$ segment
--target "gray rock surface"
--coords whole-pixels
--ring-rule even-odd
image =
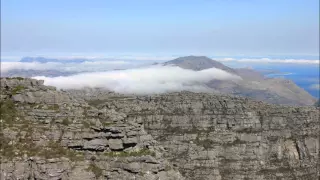
[[[118,99],[113,101],[110,99],[99,108],[109,107],[128,115],[127,121],[133,121],[143,118],[143,123],[147,132],[153,136],[166,150],[165,157],[175,165],[179,167],[180,172],[188,179],[250,179],[254,180],[261,179],[316,179],[319,175],[319,141],[320,131],[319,108],[307,107],[301,107],[279,106],[257,102],[242,98],[234,98],[226,96],[219,96],[202,93],[190,93],[184,92],[148,97],[141,97],[130,101]]]
[[[313,180],[319,178],[320,160],[320,133],[319,108],[313,107],[297,107],[273,105],[238,97],[220,96],[211,94],[186,92],[149,96],[126,96],[100,91],[107,98],[97,100],[89,93],[86,99],[89,103],[81,98],[84,94],[72,96],[70,92],[58,91],[51,87],[43,86],[43,82],[30,79],[15,79],[1,78],[1,131],[0,135],[1,145],[1,160],[0,179],[116,179],[173,180],[180,179],[201,180],[210,179],[233,180],[258,180],[281,179]]]
[[[87,104],[84,100],[72,98],[68,93],[55,90],[54,88],[43,86],[43,82],[30,79],[10,78],[1,78],[1,131],[0,135],[1,145],[1,158],[0,179],[50,179],[54,180],[63,179],[111,179],[115,180],[126,179],[134,179],[155,180],[160,178],[165,179],[184,179],[178,170],[167,160],[163,156],[163,147],[154,140],[152,136],[147,136],[142,123],[132,123],[125,120],[126,115],[109,108],[100,110]]]

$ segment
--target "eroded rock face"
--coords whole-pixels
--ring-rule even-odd
[[[0,179],[80,179],[142,179],[146,180],[167,179],[184,179],[178,170],[174,167],[163,156],[163,147],[145,131],[142,122],[127,122],[125,114],[117,112],[111,109],[99,110],[90,106],[84,101],[74,99],[67,94],[46,86],[42,86],[42,82],[26,79],[1,79],[1,131],[0,135],[1,147],[1,160]],[[54,101],[48,102],[49,97],[54,97]],[[41,96],[34,95],[41,94]]]
[[[253,102],[246,99],[195,93],[172,93],[170,94],[139,98],[130,101],[126,100],[109,101],[103,106],[113,108],[128,115],[127,121],[142,120],[146,130],[166,149],[165,157],[169,159],[173,164],[178,166],[181,173],[188,179],[250,179],[254,180],[263,179],[316,179],[319,168],[319,142],[320,130],[319,109],[311,107],[290,107],[270,105],[259,102]]]
[[[0,179],[142,179],[149,180],[184,179],[197,180],[205,179],[238,180],[297,179],[301,180],[316,179],[319,175],[319,136],[320,132],[319,109],[312,107],[288,107],[271,105],[242,98],[185,92],[143,97],[125,97],[117,94],[115,98],[108,92],[107,98],[96,103],[89,104],[81,98],[74,98],[70,93],[58,91],[51,87],[42,86],[43,82],[29,79],[7,79],[1,79],[1,131],[0,135],[1,145],[1,164]],[[54,97],[51,102],[49,97]]]

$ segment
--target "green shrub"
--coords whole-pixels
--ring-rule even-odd
[[[14,95],[26,89],[24,86],[20,85],[16,86],[16,87],[12,89],[11,94]]]

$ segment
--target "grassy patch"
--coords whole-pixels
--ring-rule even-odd
[[[155,156],[155,152],[152,151],[146,148],[142,149],[138,151],[127,152],[123,151],[117,152],[108,152],[104,153],[105,156],[114,157],[136,157],[148,155]]]
[[[12,79],[20,80],[24,80],[24,78],[22,77],[9,77],[6,79],[11,79],[14,80]]]
[[[102,104],[107,101],[105,100],[101,100],[97,99],[95,100],[89,100],[87,101],[89,105],[93,106],[97,106]]]
[[[15,142],[11,141],[9,138],[3,137],[5,136],[1,133],[0,135],[1,147],[1,156],[11,159],[15,157],[21,157],[24,155],[31,156],[35,156],[40,150],[40,148],[36,146],[32,140],[32,134],[30,128],[27,130],[27,134],[23,137],[18,137],[18,140]],[[19,133],[18,136],[21,136]]]
[[[0,101],[0,107],[1,121],[0,126],[1,124],[1,128],[9,128],[13,131],[18,131],[17,137],[14,142],[9,138],[5,137],[1,130],[0,134],[0,144],[1,156],[11,159],[15,157],[20,157],[25,154],[28,156],[33,156],[40,150],[36,146],[32,140],[33,124],[29,121],[27,121],[19,114],[13,101],[8,99],[9,100]],[[22,136],[21,133],[22,131],[26,132],[26,136]]]
[[[0,101],[0,112],[1,118],[0,118],[2,121],[1,125],[9,125],[9,126],[13,125],[13,124],[17,117],[17,113],[18,113],[16,109],[15,105],[12,100],[3,100],[5,101]]]
[[[37,146],[32,140],[32,129],[31,129],[24,138],[20,137],[17,142],[12,143],[8,138],[4,137],[2,133],[0,133],[1,149],[1,156],[6,158],[10,160],[16,157],[24,157],[22,156],[26,155],[29,157],[36,156],[43,157],[46,159],[55,158],[66,157],[73,161],[79,161],[84,160],[84,156],[83,153],[63,147],[57,142],[51,141],[48,142],[47,146],[43,147]]]
[[[14,95],[26,89],[27,88],[21,85],[20,85],[16,86],[16,87],[12,89],[11,94]]]
[[[112,122],[106,122],[102,124],[105,126],[110,126],[116,124]]]
[[[47,146],[46,147],[41,149],[41,151],[39,151],[37,155],[43,157],[47,158],[45,159],[55,158],[66,157],[73,161],[80,161],[84,159],[84,157],[82,153],[81,152],[77,152],[74,150],[68,149],[64,147],[63,148],[59,142],[51,141],[49,141]]]

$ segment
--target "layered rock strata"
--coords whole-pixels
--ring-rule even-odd
[[[143,179],[147,180],[166,179],[184,179],[181,175],[163,156],[163,147],[146,132],[141,121],[130,122],[126,121],[126,114],[116,112],[112,109],[102,111],[90,106],[84,101],[74,99],[67,94],[56,90],[52,87],[43,86],[43,82],[29,79],[21,79],[17,78],[9,79],[1,79],[1,132],[0,136],[1,144],[1,164],[0,179],[94,179]]]
[[[106,92],[106,98],[102,99],[91,97],[83,98],[86,94],[58,91],[53,87],[44,86],[42,81],[18,78],[1,78],[1,168],[0,179],[150,179],[227,180],[255,180],[284,179],[313,180],[319,178],[320,160],[320,145],[319,141],[320,131],[319,108],[311,107],[293,107],[272,105],[243,98],[200,93],[183,92],[149,96],[126,96]]]

